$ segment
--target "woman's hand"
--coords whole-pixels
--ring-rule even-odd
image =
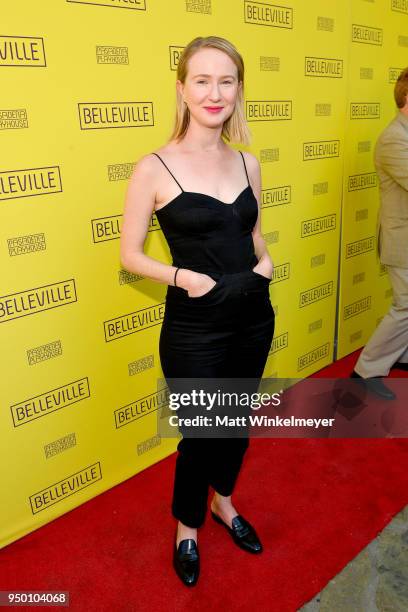
[[[191,270],[182,268],[177,275],[177,285],[187,290],[189,298],[200,297],[209,291],[217,283],[209,275],[202,273],[195,272]]]
[[[272,278],[274,266],[272,261],[268,253],[265,253],[259,260],[253,270],[254,271],[270,279],[271,280]]]

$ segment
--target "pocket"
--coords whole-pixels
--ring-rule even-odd
[[[257,272],[252,269],[251,271],[254,275],[263,279],[268,282],[268,285],[272,280],[272,278],[267,277]]]
[[[211,295],[217,290],[223,277],[221,276],[216,282],[214,286],[208,291],[202,295],[194,297],[187,294],[188,298],[192,300],[197,301],[201,300]]]

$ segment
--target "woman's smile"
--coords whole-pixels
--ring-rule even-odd
[[[213,113],[217,113],[222,111],[223,109],[223,107],[213,107],[207,106],[205,107],[204,107],[208,112]]]

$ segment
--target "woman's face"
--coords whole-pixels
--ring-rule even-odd
[[[205,48],[196,52],[190,59],[188,63],[188,71],[184,86],[181,81],[177,81],[177,85],[189,109],[191,115],[201,124],[213,127],[221,125],[230,117],[234,110],[237,94],[242,84],[238,82],[237,67],[230,57],[225,53],[217,49],[211,48]]]

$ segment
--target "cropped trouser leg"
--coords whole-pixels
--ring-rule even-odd
[[[408,362],[408,269],[386,265],[393,292],[393,298],[392,305],[379,324],[363,349],[354,368],[359,375],[365,378],[372,377],[385,376],[389,374],[392,365],[397,361]]]
[[[251,378],[251,385],[255,391],[263,372],[274,333],[274,315],[269,296],[268,282],[251,273],[246,272],[233,275],[224,275],[212,291],[199,298],[189,298],[183,293],[178,293],[179,300],[168,304],[160,336],[160,356],[163,373],[166,378]],[[233,492],[249,442],[248,437],[202,437],[183,437],[178,444],[172,503],[172,515],[186,525],[195,528],[202,526],[206,515],[209,486],[222,495],[229,496]]]

